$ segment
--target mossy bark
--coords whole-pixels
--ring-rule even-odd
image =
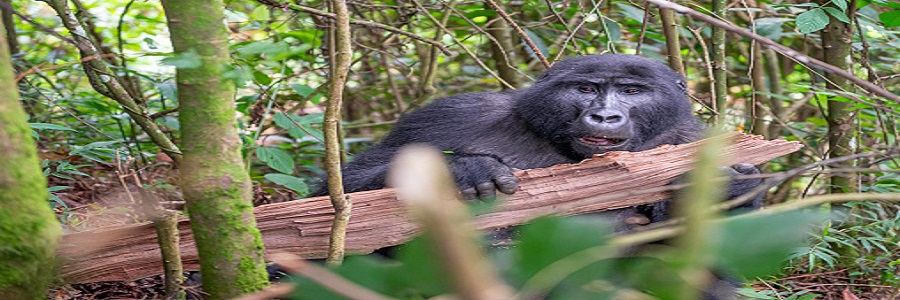
[[[714,104],[715,114],[713,118],[715,124],[722,124],[727,112],[727,67],[725,62],[726,50],[726,30],[717,26],[712,26],[710,51],[713,77],[709,80],[713,81],[713,96],[712,104]],[[724,0],[712,0],[712,14],[719,17],[720,19],[725,20],[727,2]]]
[[[4,30],[0,27],[0,91],[0,208],[0,279],[0,299],[45,299],[47,285],[55,276],[55,251],[61,230],[47,201],[47,182],[40,169],[35,143],[31,136],[31,130],[27,123],[24,110],[19,102],[18,90],[13,75],[8,43],[5,42]]]
[[[843,97],[833,96],[828,99],[826,119],[828,123],[828,129],[829,157],[840,157],[854,154],[855,150],[853,146],[855,114],[850,108],[854,103]],[[823,61],[853,74],[851,53],[853,37],[853,30],[851,25],[840,21],[834,17],[829,15],[829,23],[821,33],[823,53]],[[856,176],[850,173],[839,173],[832,176],[829,188],[831,193],[850,192],[857,192]],[[827,72],[825,76],[828,81],[827,88],[839,91],[853,92],[854,86],[849,79]],[[855,15],[855,1],[851,1],[846,14],[851,18]],[[830,1],[818,0],[819,5],[835,7]],[[853,163],[849,162],[841,165],[841,167],[853,167]]]
[[[221,76],[225,66],[231,62],[228,49],[228,34],[223,22],[223,2],[219,0],[162,1],[166,13],[172,41],[176,54],[194,52],[203,63],[197,68],[178,68],[177,73],[179,108],[184,157],[181,167],[181,185],[190,217],[203,277],[203,289],[210,299],[226,299],[264,288],[268,283],[263,256],[263,245],[252,210],[250,183],[241,155],[241,141],[235,127],[235,113],[233,95],[236,89],[231,82]]]

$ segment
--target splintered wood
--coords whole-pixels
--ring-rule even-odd
[[[577,163],[520,171],[515,174],[520,180],[519,190],[513,195],[501,198],[498,205],[490,212],[476,216],[474,223],[479,229],[491,229],[523,224],[539,216],[580,214],[649,203],[669,198],[668,194],[657,189],[690,170],[699,142],[680,145],[667,145],[641,152],[615,152],[602,155]],[[108,227],[64,235],[59,252],[62,259],[62,273],[67,282],[74,283],[135,279],[163,273],[162,263],[152,223]],[[325,258],[333,213],[328,197],[315,197],[288,202],[259,206],[254,211],[268,253],[289,252],[308,258]],[[418,226],[407,218],[406,210],[391,189],[350,193],[354,208],[347,234],[346,251],[354,253],[367,253],[380,248],[401,244],[416,236]],[[735,142],[721,151],[725,164],[748,163],[757,165],[801,149],[800,143],[780,140],[767,141],[758,136],[733,133],[728,136]],[[185,269],[198,270],[198,258],[187,218],[179,222],[181,249]]]

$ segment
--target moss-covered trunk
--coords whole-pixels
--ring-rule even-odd
[[[854,153],[852,142],[854,135],[853,125],[855,113],[849,109],[854,103],[842,96],[829,97],[826,118],[828,125],[829,157],[838,157],[850,155]],[[829,14],[830,22],[821,33],[823,53],[823,61],[853,74],[851,53],[853,37],[853,30],[851,24],[843,23]],[[838,173],[831,177],[830,192],[853,192],[857,190],[854,175]],[[854,87],[850,79],[831,73],[826,73],[829,88],[834,90],[852,92]],[[854,18],[855,1],[851,1],[847,11],[848,17]],[[818,0],[819,4],[824,6],[832,1]],[[852,162],[848,162],[842,167],[852,167]],[[833,4],[827,5],[836,8]]]
[[[219,0],[172,0],[163,2],[176,55],[196,55],[203,63],[197,68],[178,68],[177,77],[180,121],[184,156],[181,168],[181,185],[190,217],[203,277],[203,291],[209,294],[208,299],[225,299],[261,289],[268,284],[263,257],[263,246],[252,210],[250,183],[241,155],[241,141],[236,130],[233,94],[236,90],[231,82],[221,76],[230,60],[228,48],[228,34],[223,22],[223,2]]]
[[[35,143],[31,136],[31,130],[27,123],[24,110],[19,103],[18,89],[13,76],[8,43],[5,38],[4,30],[0,27],[0,299],[41,299],[46,297],[46,286],[54,276],[55,249],[61,232],[60,228],[47,201],[47,182],[40,169]]]

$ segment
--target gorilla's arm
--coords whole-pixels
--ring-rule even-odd
[[[502,192],[513,192],[517,183],[511,175],[511,169],[502,162],[501,153],[494,153],[490,151],[481,151],[478,137],[490,136],[490,132],[502,131],[502,120],[509,117],[509,95],[505,93],[470,93],[439,99],[428,105],[411,112],[403,116],[381,143],[360,154],[354,156],[353,160],[342,168],[345,192],[352,192],[384,188],[386,176],[392,158],[401,147],[408,144],[421,143],[429,145],[446,152],[446,156],[460,188],[465,196],[488,191],[486,185],[478,185],[483,182],[491,182],[493,178],[501,178],[499,186]],[[327,195],[327,184],[323,181],[311,196]],[[493,184],[490,188],[490,194],[494,191]]]

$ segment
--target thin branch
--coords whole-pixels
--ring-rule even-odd
[[[496,1],[492,0],[486,0],[487,3],[509,24],[520,36],[523,40],[532,50],[535,55],[541,62],[545,68],[549,68],[552,65],[547,59],[541,52],[540,50],[528,36],[524,31],[500,6]]]
[[[448,56],[456,56],[456,53],[447,49],[441,42],[424,38],[413,33],[394,27],[375,22],[360,20],[351,20],[348,22],[352,25],[357,25],[381,29],[411,38],[424,43],[430,44],[438,48],[444,54]],[[288,9],[334,20],[336,18],[335,14],[308,7],[287,3],[283,3],[275,1],[259,0],[255,1],[274,8],[279,8],[283,10]]]
[[[787,47],[769,39],[744,29],[686,7],[664,0],[646,0],[661,7],[671,9],[679,13],[688,15],[712,25],[751,39],[758,41],[763,45],[797,61],[802,63],[811,65],[825,70],[828,72],[847,79],[864,89],[872,93],[900,103],[900,96],[894,94],[872,83],[857,77],[847,71],[809,56]]]
[[[332,0],[330,4],[336,15],[330,32],[334,39],[332,60],[332,69],[329,96],[323,123],[326,152],[326,168],[328,176],[328,190],[331,202],[335,212],[331,231],[328,255],[325,262],[332,265],[340,265],[343,261],[345,252],[344,247],[347,227],[349,223],[352,207],[352,203],[349,197],[344,193],[341,169],[340,117],[344,86],[348,75],[352,59],[349,14],[346,4],[343,0]]]
[[[182,154],[176,145],[162,132],[157,124],[149,117],[147,112],[140,106],[136,102],[125,89],[117,75],[100,59],[100,53],[95,46],[82,25],[68,7],[68,1],[62,0],[45,0],[58,14],[62,22],[74,37],[76,46],[79,50],[84,63],[83,68],[88,77],[91,84],[97,92],[116,101],[125,111],[141,128],[161,150],[171,157],[176,164],[180,163]]]
[[[549,0],[544,0],[548,8],[570,36],[575,36],[575,33],[565,21],[562,17],[553,7],[553,3]],[[576,53],[581,54],[581,52],[576,42],[572,44]],[[646,26],[646,23],[643,25]]]
[[[488,67],[484,62],[477,57],[477,55],[467,48],[465,46],[455,35],[449,35],[459,47],[468,55],[485,71],[495,78],[505,87],[511,89],[515,89],[515,87],[506,82],[503,78],[498,75],[493,69]],[[431,14],[427,13],[425,15],[433,21],[439,27],[446,32],[451,32],[447,28],[442,25],[441,22],[431,15]],[[416,102],[410,104],[410,107],[415,107],[422,103]]]
[[[384,296],[350,281],[326,269],[307,262],[304,260],[294,255],[285,253],[276,253],[271,256],[271,260],[292,274],[303,276],[312,281],[336,293],[349,299],[388,300],[392,298]]]
[[[76,44],[74,40],[68,37],[64,36],[60,33],[46,26],[35,21],[29,16],[23,14],[17,11],[13,10],[12,13],[17,16],[21,19],[31,24],[40,30],[53,36],[69,44],[75,45]]]

